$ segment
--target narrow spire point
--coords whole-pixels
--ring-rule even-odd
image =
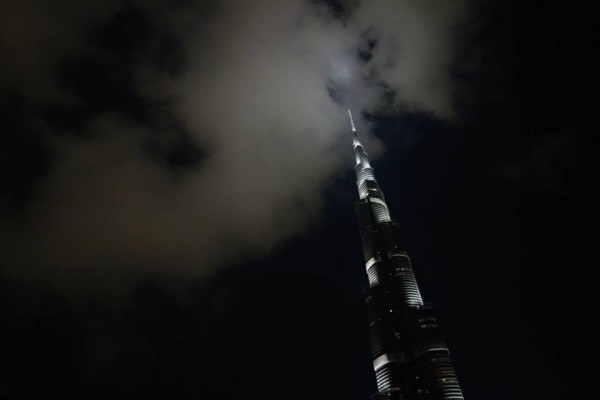
[[[352,130],[356,132],[356,130],[353,119],[352,114],[350,109],[348,109],[348,113],[349,115],[352,128]]]

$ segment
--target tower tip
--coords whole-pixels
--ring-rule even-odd
[[[352,114],[350,109],[346,110],[348,111],[349,116],[352,128],[352,130],[356,132],[356,130],[353,119]]]

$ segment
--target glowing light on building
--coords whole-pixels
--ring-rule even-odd
[[[419,399],[437,400],[464,399],[450,357],[449,351],[441,336],[438,319],[432,306],[424,303],[413,272],[412,264],[401,238],[399,225],[391,218],[385,198],[377,183],[374,170],[371,166],[366,152],[358,136],[352,113],[348,110],[351,124],[355,157],[355,169],[359,199],[356,205],[356,211],[369,286],[363,293],[368,315],[370,345],[378,391],[372,400],[406,400]]]

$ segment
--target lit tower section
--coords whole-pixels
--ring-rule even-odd
[[[436,314],[430,305],[424,304],[413,272],[411,261],[401,238],[398,224],[391,218],[385,198],[376,181],[374,171],[370,164],[365,150],[359,138],[350,109],[348,112],[352,128],[353,142],[356,163],[355,167],[359,200],[356,205],[356,211],[369,286],[363,293],[368,315],[370,344],[378,389],[378,393],[373,396],[372,400],[404,400],[421,399],[436,400],[463,399],[446,344],[442,339]]]

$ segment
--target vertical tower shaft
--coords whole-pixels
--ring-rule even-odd
[[[374,171],[369,162],[367,154],[359,138],[350,110],[348,110],[352,129],[356,176],[359,199],[356,205],[356,212],[369,286],[363,292],[368,317],[370,343],[378,390],[373,399],[405,400],[418,399],[446,400],[463,398],[449,355],[448,349],[441,337],[436,314],[431,306],[424,304],[413,272],[411,261],[401,238],[398,224],[391,218],[385,198],[376,181]]]

